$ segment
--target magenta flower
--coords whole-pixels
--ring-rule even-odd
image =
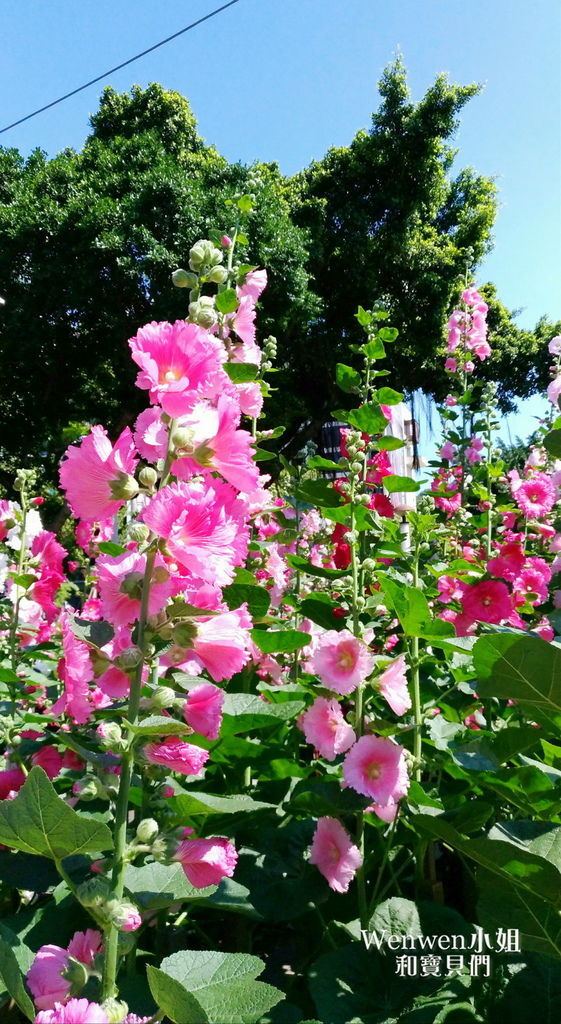
[[[26,977],[27,985],[32,995],[37,1008],[41,1010],[47,1010],[62,1002],[67,1000],[71,987],[71,982],[62,976],[69,964],[69,954],[65,949],[53,944],[47,944],[40,947]]]
[[[311,848],[310,863],[314,864],[325,878],[333,891],[341,893],[347,892],[356,872],[362,866],[362,856],[357,846],[353,844],[351,838],[338,820],[330,817],[322,817],[318,821]]]
[[[178,737],[171,736],[161,741],[148,743],[144,748],[144,755],[150,763],[163,766],[172,771],[187,775],[198,775],[201,771],[209,756],[209,752],[193,744],[185,743]]]
[[[77,999],[73,998],[64,1005],[59,1002],[55,1003],[53,1008],[40,1011],[35,1018],[34,1024],[109,1024],[109,1020],[105,1012],[98,1003],[92,1003],[85,999]]]
[[[411,697],[408,690],[406,674],[406,666],[404,654],[391,662],[378,679],[378,688],[395,714],[401,716],[412,707]]]
[[[146,563],[146,556],[133,551],[117,556],[102,556],[97,562],[100,597],[104,616],[116,626],[124,626],[132,624],[140,615],[142,586]],[[163,608],[174,591],[174,584],[170,574],[163,573],[164,579],[160,583],[157,571],[150,585],[148,610],[150,615],[155,615]],[[166,567],[162,556],[157,554],[154,568],[162,570]]]
[[[212,885],[217,885],[223,877],[233,877],[238,857],[237,851],[231,841],[225,838],[214,837],[209,839],[184,839],[179,845],[172,859],[180,862],[188,880],[197,888],[205,888]]]
[[[540,518],[550,512],[557,500],[558,490],[547,475],[541,472],[537,472],[529,479],[519,484],[515,492],[515,500],[523,514],[527,518]]]
[[[357,739],[351,726],[346,722],[339,704],[336,699],[328,700],[320,696],[302,715],[299,723],[304,733],[307,742],[313,744],[324,759],[333,760],[339,754],[346,752]]]
[[[218,739],[222,718],[222,707],[225,695],[221,689],[213,684],[205,682],[195,686],[188,693],[186,702],[183,708],[183,715],[187,723],[193,730],[206,738],[213,740]]]
[[[257,486],[259,470],[252,458],[252,438],[249,432],[237,429],[240,421],[240,411],[239,402],[231,396],[224,394],[219,397],[216,410],[211,410],[214,415],[206,431],[203,425],[196,424],[195,441],[192,447],[183,453],[179,452],[180,457],[172,464],[172,473],[182,480],[200,472],[201,468],[219,472],[225,480],[238,490],[247,493],[253,492]]]
[[[525,565],[526,557],[519,542],[511,542],[501,546],[499,554],[487,563],[488,572],[496,576],[512,581],[517,577]]]
[[[168,548],[172,556],[186,572],[206,582],[221,586],[232,582],[235,566],[241,564],[247,554],[246,507],[236,496],[234,489],[220,480],[206,480],[175,483],[163,488],[144,510],[143,519],[150,529],[168,542]]]
[[[509,591],[505,583],[495,580],[488,580],[472,585],[466,584],[461,602],[464,615],[472,621],[481,621],[498,624],[505,619],[508,619],[512,611],[512,605]]]
[[[75,516],[87,520],[103,520],[115,514],[125,502],[126,498],[115,494],[127,483],[128,477],[134,474],[137,460],[130,430],[126,427],[113,447],[105,429],[98,425],[92,428],[91,433],[84,437],[79,445],[71,445],[65,453],[66,457],[59,467],[60,486],[65,490],[68,503]]]
[[[20,769],[16,768],[8,768],[0,772],[0,800],[11,798],[11,794],[15,795],[23,785],[26,777]]]
[[[260,415],[263,407],[263,395],[259,384],[254,381],[249,383],[241,384],[237,385],[241,413],[248,416],[256,418]]]
[[[62,756],[53,745],[48,744],[33,754],[31,759],[33,766],[41,766],[51,780],[57,777],[63,764],[63,760]]]
[[[206,389],[215,384],[215,378],[222,376],[223,349],[220,341],[195,324],[177,321],[173,324],[166,322],[153,322],[140,329],[135,337],[129,340],[133,359],[140,368],[136,383],[139,388],[149,391],[152,404],[159,403],[169,416],[178,417],[189,411],[197,400],[204,396]]]
[[[409,787],[409,779],[406,766],[404,749],[391,739],[366,734],[360,738],[347,754],[343,764],[343,775],[345,782],[359,793],[374,800],[381,805],[386,805],[391,802],[396,802],[405,795]]]
[[[310,660],[313,672],[318,675],[325,686],[339,694],[346,695],[354,691],[356,687],[371,675],[374,667],[373,657],[367,646],[360,640],[354,637],[349,630],[336,631],[330,630],[321,635],[316,649]]]
[[[455,445],[451,441],[447,441],[441,448],[440,453],[441,458],[450,461],[455,457],[457,449]]]
[[[220,613],[208,618],[200,618],[196,620],[197,633],[193,640],[194,653],[216,683],[230,678],[244,667],[250,659],[250,638],[248,630],[252,627],[252,621],[245,604],[238,609]]]
[[[65,710],[77,725],[85,724],[90,718],[92,713],[90,688],[89,684],[93,679],[94,674],[87,645],[76,638],[72,630],[68,613],[63,613],[61,617],[64,657],[60,660],[57,671],[65,686],[65,692],[53,706],[51,710],[56,715]]]

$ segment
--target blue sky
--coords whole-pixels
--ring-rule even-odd
[[[234,7],[124,70],[0,137],[0,144],[17,147],[25,154],[38,145],[51,155],[67,146],[79,148],[88,132],[88,118],[105,83],[122,90],[156,81],[189,97],[202,135],[232,161],[276,160],[285,173],[294,173],[333,146],[348,144],[359,127],[366,127],[377,102],[377,79],[399,47],[403,54],[414,99],[419,99],[438,73],[446,70],[454,82],[482,82],[485,90],[465,107],[457,136],[458,166],[470,165],[496,178],[500,193],[500,208],[495,230],[495,248],[482,269],[479,280],[493,280],[508,307],[520,309],[519,325],[532,327],[541,314],[561,318],[561,192],[559,188],[561,165],[561,6],[558,1],[464,0],[241,0]],[[0,7],[0,94],[3,98],[0,128],[220,6],[218,0],[57,0],[5,0]]]

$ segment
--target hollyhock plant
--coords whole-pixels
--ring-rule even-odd
[[[68,951],[54,944],[44,944],[38,951],[26,977],[27,985],[33,997],[36,1007],[41,1010],[53,1008],[56,1003],[65,1003],[68,997],[71,989],[71,982],[62,975],[69,965],[69,956]]]
[[[215,614],[207,618],[199,617],[196,621],[196,632],[192,640],[193,654],[216,683],[229,678],[244,667],[250,659],[249,642],[249,629],[252,625],[252,620],[247,611],[247,606],[243,605],[232,611]]]
[[[372,674],[374,663],[373,657],[365,644],[346,629],[339,632],[331,630],[322,634],[310,661],[312,671],[317,674],[324,685],[335,692],[343,695],[351,693]]]
[[[129,626],[139,617],[140,611],[143,580],[146,567],[146,556],[133,552],[117,556],[102,556],[97,562],[99,590],[102,610],[105,617],[117,626]],[[152,574],[148,600],[148,614],[153,616],[164,607],[175,589],[171,575],[166,571],[164,559],[158,554],[155,560],[155,570]]]
[[[212,683],[202,683],[192,687],[187,695],[187,699],[183,707],[183,715],[186,721],[196,733],[209,739],[214,740],[218,738],[222,717],[222,708],[225,696],[223,691]]]
[[[551,511],[558,498],[558,490],[547,475],[541,472],[537,472],[527,480],[520,483],[516,488],[514,495],[516,502],[522,513],[527,518],[534,518],[538,519]]]
[[[79,446],[71,445],[67,450],[59,471],[60,481],[70,508],[76,517],[88,520],[104,520],[113,515],[122,507],[126,499],[134,494],[136,489],[133,478],[137,463],[137,459],[130,430],[126,427],[113,447],[106,432],[102,426],[93,426],[90,434],[83,438]]]
[[[345,782],[359,793],[384,806],[390,802],[396,802],[407,794],[409,786],[409,780],[403,748],[391,739],[372,735],[363,735],[346,755],[343,765],[343,775]]]
[[[466,584],[461,600],[462,607],[464,615],[473,621],[479,621],[497,624],[509,618],[512,611],[512,604],[509,591],[505,583],[495,580],[489,580],[474,584]]]
[[[304,733],[307,742],[313,744],[321,755],[328,760],[334,760],[338,754],[346,752],[356,739],[354,731],[346,721],[337,700],[328,700],[319,696],[314,702],[303,714],[299,723]]]
[[[405,656],[401,655],[388,665],[377,681],[380,692],[396,715],[401,716],[412,707],[412,703],[407,684]]]
[[[351,883],[362,864],[362,856],[358,848],[338,820],[330,817],[322,817],[318,821],[312,844],[310,856],[310,863],[314,864],[326,879],[331,889],[336,892],[343,893],[347,892]]]
[[[73,998],[65,1004],[56,1002],[51,1009],[40,1011],[35,1018],[34,1024],[109,1024],[109,1019],[100,1004],[91,1002],[86,999]]]
[[[183,742],[179,737],[171,736],[159,742],[154,742],[146,744],[143,751],[146,760],[155,765],[160,765],[172,771],[187,775],[199,775],[209,757],[209,752],[193,744]]]
[[[237,851],[231,841],[225,838],[214,837],[209,839],[183,839],[173,856],[173,860],[180,862],[187,878],[192,885],[200,889],[219,884],[223,877],[233,877],[238,857]]]

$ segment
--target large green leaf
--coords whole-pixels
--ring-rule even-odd
[[[561,872],[561,825],[555,823],[539,822],[528,820],[506,820],[504,821],[497,821],[489,832],[488,838],[505,840],[534,854],[543,858],[552,864]]]
[[[530,1021],[539,1021],[539,1024],[558,1024],[561,1019],[561,963],[549,957],[530,954],[525,965],[513,975],[494,1010],[490,1024],[526,1024]]]
[[[132,725],[129,723],[129,727],[136,735],[145,736],[161,735],[174,736],[191,733],[190,727],[184,722],[177,720],[171,717],[154,715]]]
[[[327,579],[336,579],[350,575],[348,570],[333,569],[315,565],[299,555],[286,555],[286,561],[288,565],[306,574]]]
[[[35,1011],[33,1003],[24,986],[24,978],[34,959],[34,953],[21,942],[17,935],[4,925],[0,924],[0,974],[8,992],[24,1015],[30,1020],[35,1020]]]
[[[299,649],[310,643],[311,638],[310,634],[299,630],[291,629],[283,630],[275,629],[268,630],[255,628],[251,630],[251,638],[260,650],[264,653],[289,653]]]
[[[192,791],[183,794],[179,794],[166,802],[166,806],[180,817],[205,816],[216,814],[228,814],[249,813],[273,808],[277,805],[255,800],[250,796],[245,794],[240,794],[229,796],[222,796]]]
[[[0,802],[0,843],[24,852],[61,860],[74,854],[110,850],[113,846],[112,834],[106,824],[93,820],[75,811],[59,797],[43,769],[36,766],[31,771],[23,786],[14,800]]]
[[[269,985],[255,980],[265,967],[264,962],[257,957],[244,954],[185,950],[164,959],[159,969],[147,966],[150,989],[159,1006],[175,1024],[255,1024],[272,1007],[284,998],[283,993]]]
[[[386,605],[394,611],[405,633],[411,636],[428,636],[432,638],[443,629],[452,636],[454,632],[452,625],[433,618],[425,595],[417,588],[410,586],[405,586],[390,578],[384,573],[380,573],[378,577],[384,596]]]
[[[479,638],[473,649],[474,664],[478,675],[477,689],[480,696],[516,700],[551,713],[561,712],[561,648],[544,641],[539,636],[521,635],[517,633],[506,632],[488,634]]]
[[[247,604],[250,614],[255,618],[259,618],[267,614],[270,604],[270,596],[267,590],[261,586],[244,584],[235,582],[223,589],[223,597],[230,609],[235,609],[240,607],[243,603]]]
[[[383,433],[387,427],[388,422],[378,403],[372,402],[363,405],[357,409],[352,410],[346,414],[347,421],[353,426],[365,433],[371,435]]]
[[[210,886],[203,889],[196,888],[188,880],[180,863],[169,865],[158,863],[150,863],[138,867],[131,865],[127,866],[125,876],[125,885],[143,910],[159,910],[170,906],[174,903],[186,901],[194,902],[206,899],[216,891],[217,886]]]
[[[420,488],[421,484],[408,476],[392,475],[384,476],[382,482],[384,487],[389,493],[404,492],[417,492]]]
[[[272,726],[295,717],[304,707],[304,701],[285,701],[281,703],[274,703],[267,701],[256,695],[239,693],[227,693],[225,697],[223,708],[223,722],[221,730],[221,738],[238,733],[244,733],[254,729],[259,729]]]
[[[481,926],[490,933],[499,928],[507,929],[514,928],[520,930],[522,950],[531,950],[561,959],[561,919],[557,908],[552,903],[519,885],[512,879],[480,867],[477,872],[477,882],[479,890],[478,915]]]

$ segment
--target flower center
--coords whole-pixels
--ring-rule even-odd
[[[349,669],[353,667],[353,663],[354,661],[352,652],[342,650],[339,654],[338,659],[339,667],[342,669]]]
[[[367,767],[365,772],[366,776],[369,780],[375,780],[379,778],[381,774],[381,766],[377,763],[370,763]]]
[[[180,375],[178,371],[171,369],[164,374],[164,380],[167,382],[173,382],[178,380]]]
[[[490,596],[487,596],[482,599],[482,604],[487,607],[488,606],[492,603],[492,600]]]
[[[332,844],[329,853],[329,857],[330,861],[334,864],[338,862],[340,858],[340,854],[339,850],[335,844]]]

